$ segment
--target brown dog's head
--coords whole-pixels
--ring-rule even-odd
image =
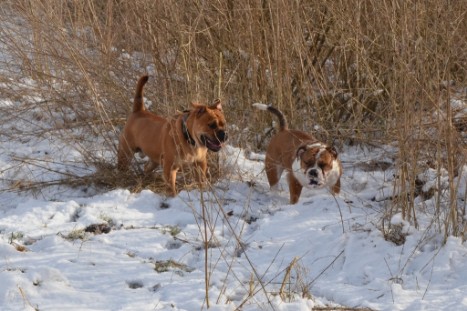
[[[190,130],[194,138],[198,144],[206,147],[210,150],[216,152],[220,150],[223,143],[227,140],[226,123],[220,100],[216,99],[213,104],[208,106],[195,103],[192,103],[193,109],[192,114],[194,118],[191,124],[191,128]]]
[[[296,157],[293,163],[292,169],[294,175],[304,187],[311,188],[321,188],[327,186],[333,186],[337,181],[340,176],[341,172],[340,166],[337,159],[338,154],[334,147],[331,147],[321,143],[314,143],[312,144],[304,144],[297,149]]]

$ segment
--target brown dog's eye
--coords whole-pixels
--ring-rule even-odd
[[[211,122],[208,126],[212,129],[216,129],[217,127],[217,125],[214,121],[212,124]]]

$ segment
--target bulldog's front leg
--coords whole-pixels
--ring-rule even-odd
[[[294,174],[290,173],[288,175],[288,180],[290,196],[290,204],[296,204],[298,201],[300,197],[303,186],[300,183],[293,175]]]
[[[340,192],[341,187],[340,178],[339,178],[336,183],[332,188],[333,195],[334,194],[339,194]]]

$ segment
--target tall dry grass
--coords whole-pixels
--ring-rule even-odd
[[[455,181],[466,158],[466,119],[457,119],[450,102],[457,97],[465,100],[467,57],[467,3],[463,1],[416,0],[298,1],[273,0],[241,1],[224,0],[216,1],[124,1],[106,0],[60,1],[5,0],[0,3],[0,42],[7,56],[0,59],[0,90],[2,95],[15,101],[30,102],[38,123],[46,121],[52,125],[43,131],[52,132],[81,153],[87,165],[101,167],[100,176],[114,163],[101,155],[94,142],[99,139],[108,151],[115,154],[117,136],[129,111],[137,77],[147,71],[154,77],[146,89],[146,94],[153,104],[151,109],[165,115],[188,107],[193,100],[207,101],[220,96],[225,102],[226,117],[231,125],[230,143],[244,148],[263,149],[266,138],[259,135],[271,122],[269,115],[251,113],[250,104],[260,101],[273,104],[284,111],[293,127],[315,132],[318,138],[338,144],[397,145],[395,190],[400,194],[393,197],[386,216],[401,212],[406,219],[417,225],[416,197],[420,195],[419,175],[429,168],[439,171],[447,170],[449,185],[438,185],[436,218],[447,235],[464,233],[465,200],[456,199],[457,185]],[[10,107],[2,107],[4,121],[25,114]],[[8,135],[39,135],[19,130]],[[31,101],[31,96],[42,98],[40,102]],[[111,174],[104,184],[116,178]]]

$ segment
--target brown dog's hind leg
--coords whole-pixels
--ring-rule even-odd
[[[294,174],[290,173],[288,175],[288,180],[290,196],[290,204],[296,204],[298,201],[303,187],[293,175]]]
[[[124,138],[121,138],[120,141],[117,154],[117,166],[118,170],[124,171],[128,170],[130,164],[134,153]]]
[[[147,160],[149,161],[144,165],[144,173],[147,174],[148,174],[156,169],[159,165],[159,163],[157,163],[151,160]]]

